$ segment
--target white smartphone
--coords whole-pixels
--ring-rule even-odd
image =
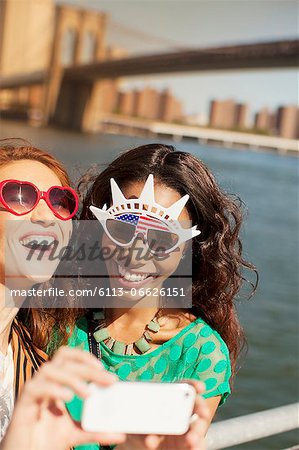
[[[119,381],[108,387],[101,387],[94,384],[90,384],[91,394],[84,402],[83,413],[81,423],[84,430],[98,432],[116,432],[130,434],[144,434],[177,435],[184,434],[188,430],[196,396],[196,392],[194,387],[186,383],[129,382]]]

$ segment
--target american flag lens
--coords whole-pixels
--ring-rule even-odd
[[[135,225],[128,222],[116,220],[114,219],[107,219],[106,224],[106,228],[109,236],[120,244],[129,244],[132,240],[135,234],[136,229]]]

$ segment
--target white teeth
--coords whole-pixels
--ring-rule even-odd
[[[143,281],[144,280],[150,275],[149,273],[145,273],[139,274],[131,272],[127,270],[123,267],[119,265],[118,264],[118,269],[121,276],[128,281],[135,282]]]
[[[55,239],[53,236],[47,236],[35,235],[31,235],[31,236],[20,240],[20,243],[25,246],[30,245],[28,244],[40,245],[49,246],[54,243]]]

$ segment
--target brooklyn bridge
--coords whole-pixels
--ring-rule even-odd
[[[69,128],[87,130],[92,128],[92,124],[105,112],[105,102],[99,102],[100,97],[107,97],[107,92],[112,91],[118,78],[173,73],[207,72],[241,70],[284,68],[298,67],[299,40],[276,41],[192,49],[179,49],[151,54],[131,56],[107,54],[104,41],[107,22],[106,14],[61,5],[52,10],[55,25],[44,35],[48,36],[47,54],[43,56],[43,64],[25,64],[29,57],[23,54],[19,64],[14,64],[14,70],[8,70],[4,63],[10,59],[4,54],[7,49],[2,43],[0,50],[0,98],[13,99],[14,103],[22,91],[29,95],[32,89],[39,93],[39,106],[43,124],[54,123]],[[5,30],[11,25],[8,13],[2,5],[2,14],[0,20],[4,23],[2,40],[5,44]],[[35,42],[27,43],[34,47]],[[36,39],[42,39],[37,33]]]

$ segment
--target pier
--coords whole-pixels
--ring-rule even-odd
[[[248,148],[252,150],[269,150],[276,151],[281,154],[287,154],[299,155],[299,140],[287,139],[278,137],[215,129],[205,128],[152,121],[148,121],[137,119],[114,116],[107,117],[100,122],[99,127],[93,131],[102,131],[106,133],[135,135],[154,138],[164,137],[169,138],[177,142],[183,139],[191,139],[201,144],[212,144],[232,148]]]

